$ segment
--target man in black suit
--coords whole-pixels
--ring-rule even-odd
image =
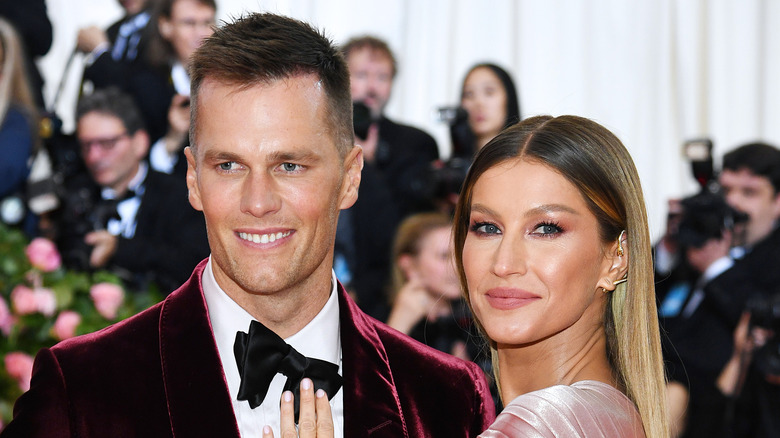
[[[334,437],[476,437],[494,419],[494,409],[485,378],[478,366],[434,350],[363,314],[332,274],[333,246],[339,212],[354,204],[361,181],[362,150],[354,144],[348,70],[339,52],[324,35],[303,22],[272,14],[251,14],[221,28],[196,52],[191,64],[193,126],[191,146],[187,149],[189,198],[192,206],[205,213],[211,256],[196,267],[190,279],[161,303],[106,330],[68,340],[37,354],[30,390],[16,402],[15,417],[0,437],[267,437],[266,426],[277,436],[298,436],[294,426],[285,434],[284,427],[293,423],[289,398],[301,381],[301,399],[313,389],[331,388],[317,400],[331,404]],[[336,384],[323,386],[323,379]]]
[[[139,63],[146,62],[146,50],[148,42],[148,28],[151,18],[150,0],[118,0],[125,12],[124,17],[110,26],[106,31],[96,26],[90,26],[79,29],[77,36],[77,49],[82,52],[88,54],[87,63],[83,75],[83,87],[93,89],[106,88],[113,85],[126,91],[133,67]]]
[[[59,224],[61,249],[67,260],[82,260],[82,264],[94,268],[110,268],[124,275],[132,287],[143,287],[151,281],[167,292],[188,278],[195,265],[209,253],[203,216],[188,204],[185,181],[152,170],[144,160],[150,144],[140,116],[131,98],[115,88],[107,88],[82,98],[77,107],[77,136],[83,160],[91,180],[89,185],[71,180],[72,185],[81,186],[84,197],[66,197]]]

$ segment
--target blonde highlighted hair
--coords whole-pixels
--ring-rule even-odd
[[[24,61],[23,50],[18,34],[10,23],[1,17],[0,19],[0,125],[4,121],[8,110],[12,105],[21,110],[30,122],[34,143],[37,148],[37,111],[33,96],[32,89],[28,79]]]
[[[523,159],[548,166],[561,174],[579,190],[599,224],[602,243],[614,242],[625,229],[629,258],[627,280],[610,293],[604,319],[608,358],[618,381],[627,395],[636,405],[641,417],[646,436],[650,438],[669,437],[669,430],[666,412],[665,383],[655,298],[650,240],[646,210],[638,174],[629,153],[617,137],[604,127],[588,119],[574,116],[539,116],[527,119],[505,130],[479,151],[467,175],[455,213],[454,234],[456,264],[461,283],[467,300],[469,296],[463,264],[462,252],[469,227],[472,196],[475,183],[485,171],[508,160]],[[494,359],[494,370],[498,373],[495,343],[490,341]]]

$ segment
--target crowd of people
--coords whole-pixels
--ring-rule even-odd
[[[38,127],[44,110],[38,75],[28,66],[52,44],[44,1],[25,2],[29,15],[0,7],[0,172],[0,217],[5,224],[54,240],[67,267],[80,270],[110,269],[133,291],[156,287],[167,296],[162,303],[107,330],[63,342],[38,354],[35,375],[2,436],[166,436],[170,435],[281,436],[514,436],[777,436],[780,432],[780,357],[774,331],[780,328],[780,279],[772,267],[780,249],[780,149],[761,142],[737,147],[723,158],[723,169],[695,195],[671,204],[667,233],[652,246],[641,186],[631,155],[616,136],[594,121],[574,116],[521,118],[518,92],[510,73],[494,63],[476,63],[463,77],[458,108],[449,121],[453,152],[444,160],[432,135],[392,120],[384,114],[400,64],[386,42],[372,35],[356,36],[338,47],[306,23],[273,14],[249,14],[217,27],[215,0],[119,0],[126,14],[106,30],[91,26],[78,31],[77,48],[86,55],[74,135],[49,143]],[[41,150],[53,158],[57,202],[47,208],[31,208],[29,197],[31,166]]]

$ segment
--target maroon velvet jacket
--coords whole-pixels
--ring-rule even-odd
[[[13,420],[2,433],[1,437],[239,437],[238,429],[209,321],[200,281],[205,261],[198,265],[190,279],[161,303],[133,317],[98,332],[64,341],[49,349],[41,350],[36,357],[31,387],[15,404]],[[488,427],[494,419],[494,407],[484,375],[477,366],[433,350],[366,316],[339,286],[339,297],[343,359],[345,428],[345,437],[474,437]]]

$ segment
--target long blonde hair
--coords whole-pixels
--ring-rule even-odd
[[[31,86],[29,82],[24,62],[23,51],[18,34],[10,23],[4,19],[0,17],[0,57],[1,61],[0,66],[0,125],[4,121],[9,108],[13,105],[20,109],[29,120],[33,137],[33,144],[37,147],[38,136],[37,113]]]
[[[604,318],[608,358],[618,381],[639,411],[646,435],[650,438],[665,437],[669,435],[665,396],[665,383],[652,273],[651,244],[644,201],[638,174],[629,153],[617,137],[601,125],[584,118],[573,116],[540,116],[527,119],[505,130],[479,151],[468,173],[455,213],[454,236],[456,264],[465,296],[469,298],[462,256],[462,252],[468,231],[474,184],[485,171],[510,159],[526,158],[553,168],[578,188],[599,223],[601,239],[604,243],[617,240],[622,230],[626,230],[629,259],[627,281],[610,293]],[[494,361],[494,371],[498,372],[495,343],[490,340]]]

